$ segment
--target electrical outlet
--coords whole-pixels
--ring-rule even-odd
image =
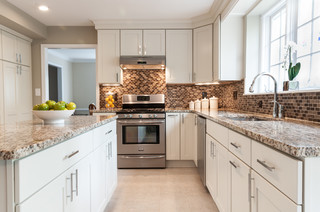
[[[236,100],[237,100],[238,91],[237,93],[237,91],[233,91],[233,99]]]
[[[41,92],[40,88],[35,88],[35,96],[41,96]]]

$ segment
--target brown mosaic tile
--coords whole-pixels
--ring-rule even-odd
[[[219,98],[219,108],[225,108],[257,113],[268,114],[272,114],[273,104],[273,94],[257,95],[243,95],[244,91],[244,82],[242,81],[234,82],[229,84],[211,85],[192,85],[188,84],[184,85],[166,85],[165,78],[165,72],[162,70],[123,70],[123,85],[119,86],[100,86],[100,108],[105,108],[105,98],[107,92],[117,93],[117,98],[115,102],[115,107],[122,108],[122,94],[165,94],[166,98],[166,108],[188,108],[189,102],[202,98],[202,92],[207,92],[207,96],[210,97],[215,96]],[[286,117],[306,120],[311,121],[320,122],[320,92],[308,92],[304,93],[296,93],[278,94],[278,102],[284,106],[284,114]]]

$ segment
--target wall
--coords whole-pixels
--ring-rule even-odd
[[[66,60],[55,56],[50,54],[48,54],[48,63],[55,66],[61,67],[62,79],[62,100],[66,102],[70,102],[73,101],[73,76],[72,63]]]
[[[63,27],[54,26],[47,28],[47,38],[43,40],[34,40],[32,43],[32,67],[33,75],[32,73],[33,86],[33,92],[36,87],[37,88],[41,88],[41,44],[97,44],[97,33],[94,27],[88,26],[83,26],[75,27],[77,26]],[[37,104],[41,103],[41,96],[34,96],[34,91],[33,94],[33,104]]]
[[[96,101],[96,68],[96,63],[92,62],[94,63],[74,63],[72,64],[73,74],[73,100],[77,105],[78,109],[82,108],[87,109],[90,103],[95,103]]]
[[[207,92],[208,97],[215,96],[219,98],[219,108],[232,109],[257,113],[269,114],[272,115],[273,105],[273,94],[261,95],[244,95],[244,81],[235,82],[227,84],[198,86],[194,85],[166,85],[165,80],[165,72],[160,70],[124,70],[123,75],[123,86],[100,86],[100,105],[101,109],[105,108],[105,101],[106,93],[110,92],[118,94],[115,107],[121,107],[122,95],[125,94],[152,94],[163,93],[166,97],[166,108],[173,108],[179,107],[184,108],[188,108],[188,102],[201,98],[202,92]],[[301,119],[311,121],[320,122],[320,92],[312,92],[308,93],[293,93],[279,94],[278,97],[279,102],[284,106],[284,115],[287,117]],[[260,100],[262,103],[262,107],[259,107]]]

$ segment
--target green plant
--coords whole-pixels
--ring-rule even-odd
[[[297,76],[299,72],[301,67],[301,63],[299,62],[297,63],[295,64],[297,65],[292,66],[292,63],[290,63],[288,71],[288,75],[289,81],[291,81]]]

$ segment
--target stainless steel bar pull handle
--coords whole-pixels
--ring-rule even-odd
[[[111,130],[109,130],[109,131],[105,133],[105,135],[109,134],[113,131]]]
[[[237,166],[234,162],[230,161],[229,162],[234,168],[238,168],[238,164]]]
[[[79,150],[76,151],[65,157],[70,158],[74,156],[79,153]]]
[[[19,59],[18,61],[18,53],[16,53],[16,61],[18,64]]]
[[[78,178],[78,169],[76,169],[76,174],[75,172],[76,176],[76,195],[77,197],[79,192],[78,185],[79,185],[78,180],[79,176]]]
[[[184,114],[182,114],[182,123],[184,123]]]
[[[270,171],[271,171],[271,172],[275,170],[275,167],[268,166],[265,161],[262,161],[258,159],[257,158],[257,162]]]
[[[158,159],[166,157],[164,156],[121,156],[121,158],[130,159]]]
[[[175,115],[169,114],[168,117],[175,117],[179,115]]]
[[[21,58],[22,58],[20,53],[19,56],[19,61],[21,64],[22,60]]]
[[[113,156],[112,149],[112,142],[110,142],[110,158],[114,157]]]
[[[77,180],[77,178],[76,173],[71,173],[71,200],[72,202],[74,198],[72,197],[74,197],[73,194],[74,193],[78,194],[77,193],[77,182],[76,183],[76,189],[74,189],[74,186],[73,177],[76,176],[76,182]]]
[[[237,148],[237,149],[241,147],[241,146],[231,142],[230,144],[236,148]]]
[[[116,73],[116,82],[119,82],[119,73]]]

